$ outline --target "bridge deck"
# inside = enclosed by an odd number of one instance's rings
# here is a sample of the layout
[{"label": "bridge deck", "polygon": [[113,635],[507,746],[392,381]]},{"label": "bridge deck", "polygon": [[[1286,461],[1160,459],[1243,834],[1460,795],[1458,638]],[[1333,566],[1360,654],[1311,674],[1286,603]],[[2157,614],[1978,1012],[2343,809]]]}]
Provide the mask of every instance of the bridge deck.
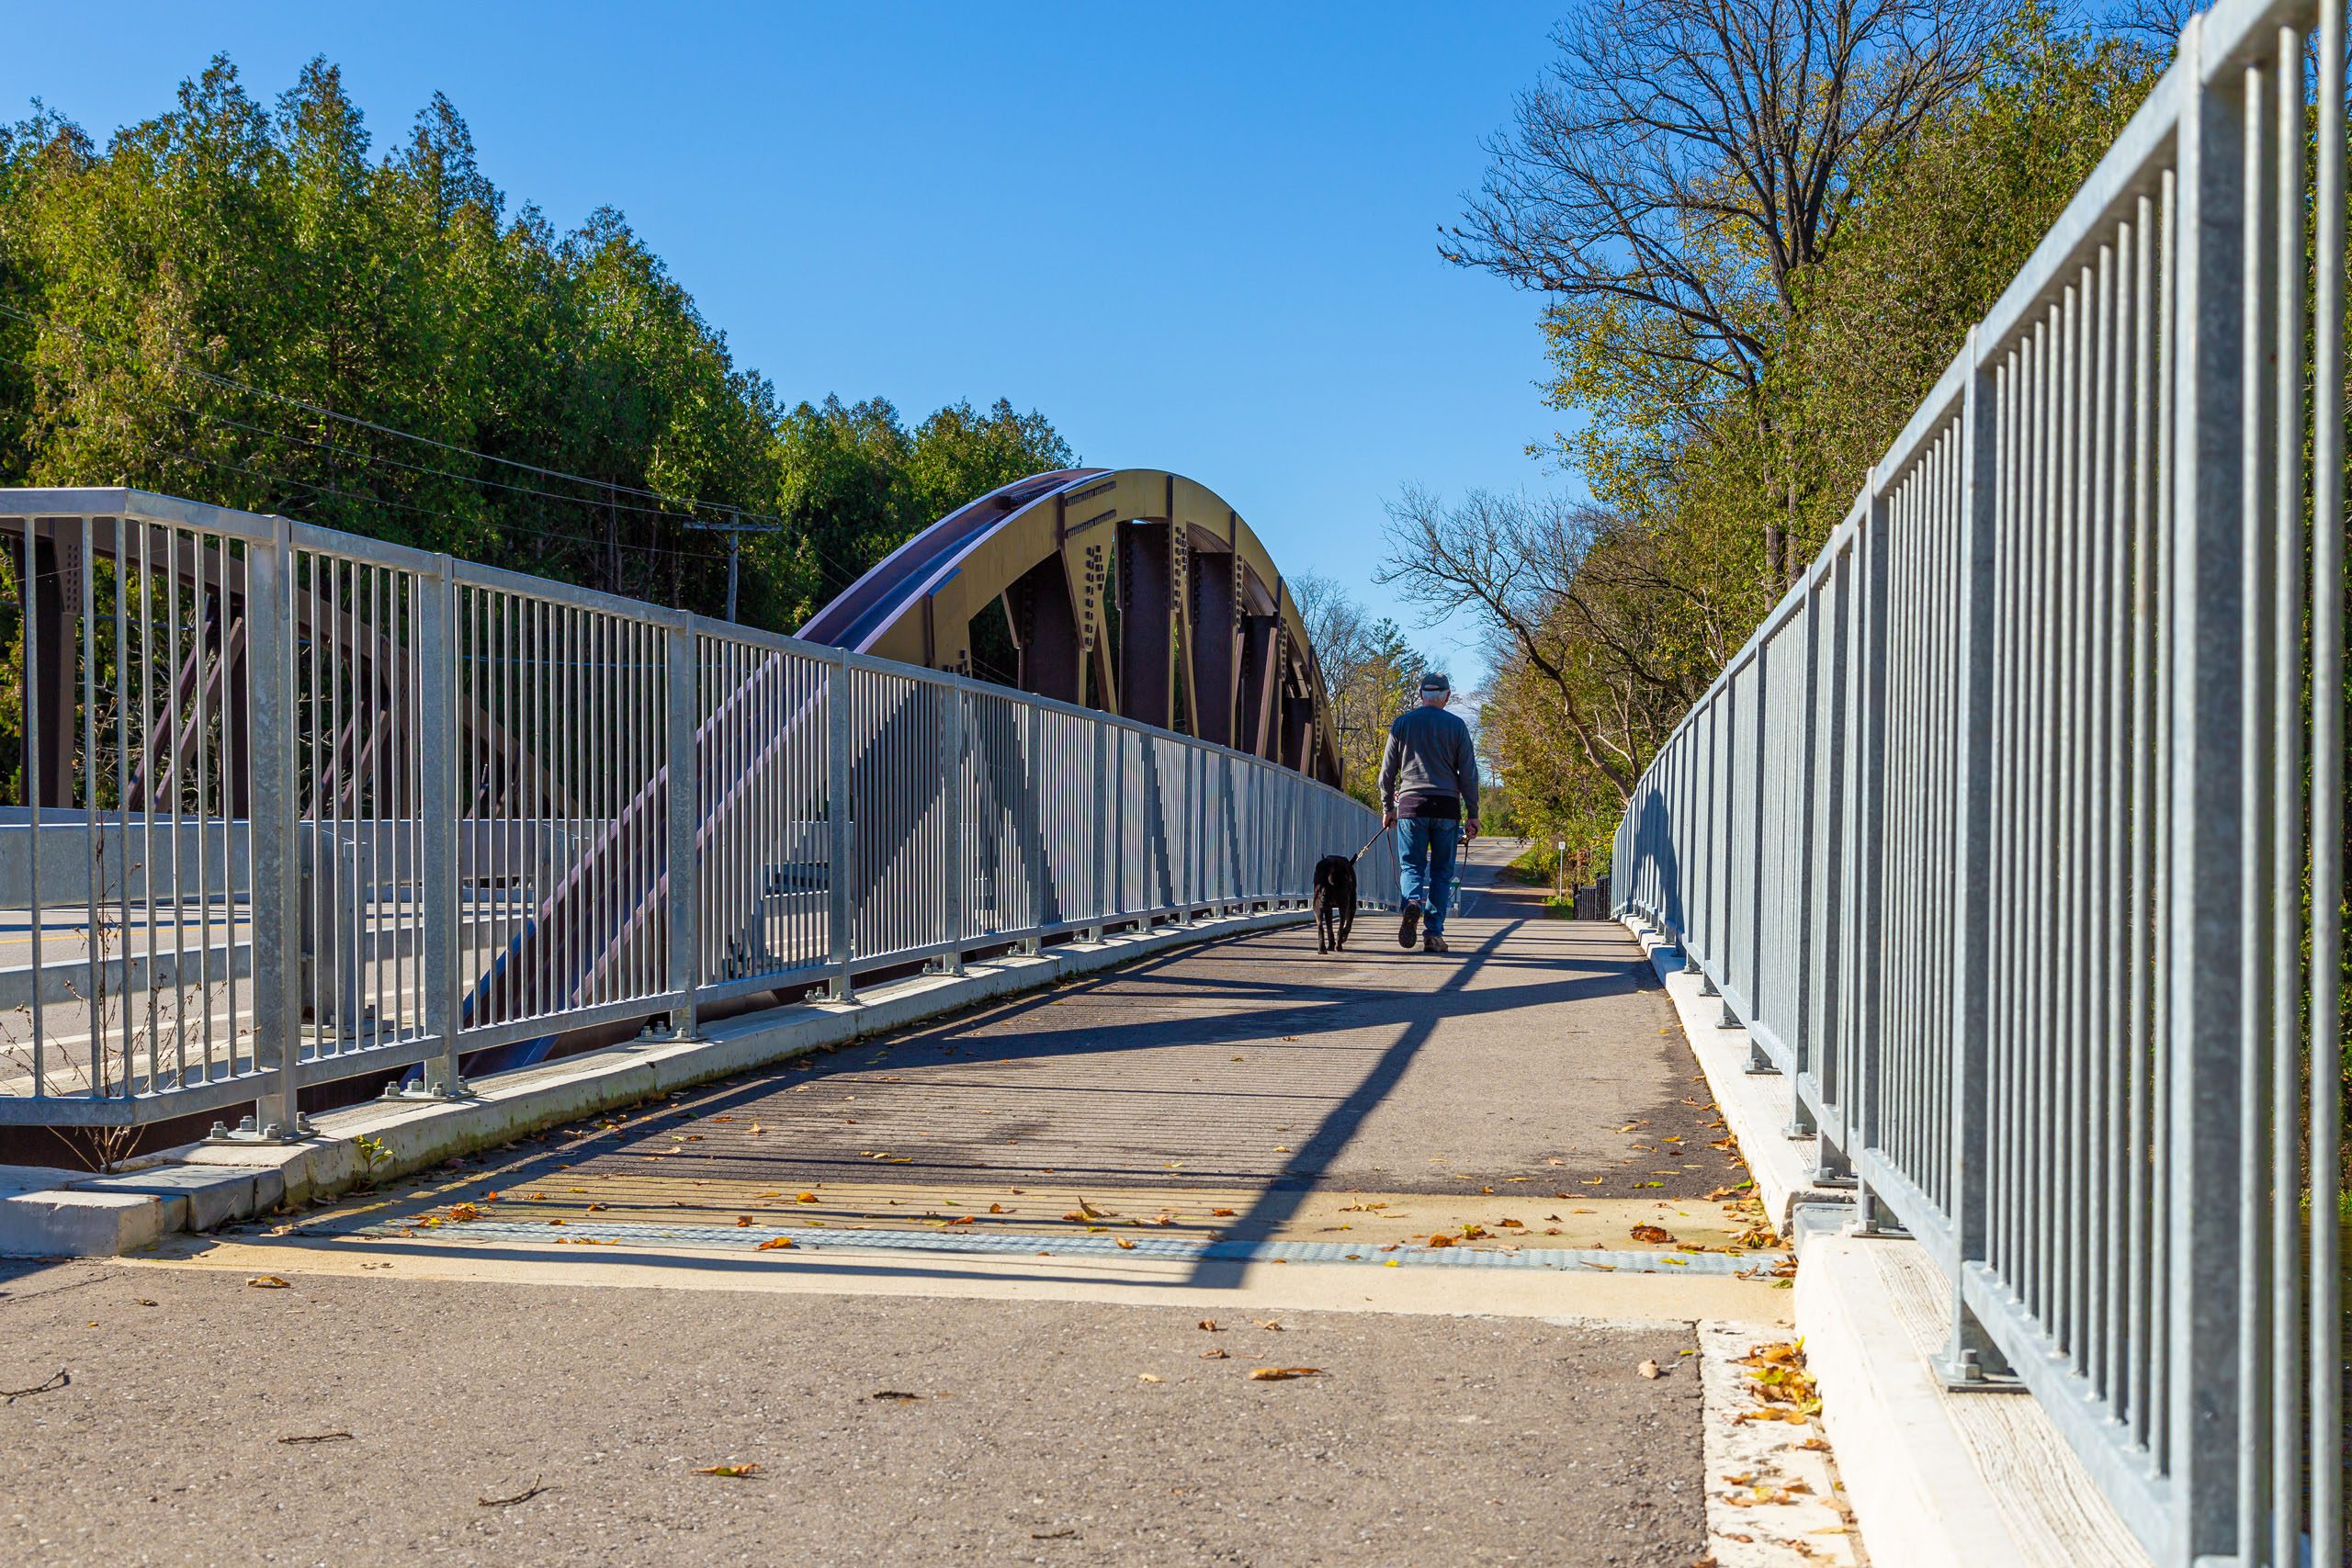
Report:
[{"label": "bridge deck", "polygon": [[[182,1239],[149,1263],[75,1265],[17,1280],[0,1300],[0,1372],[42,1374],[92,1339],[135,1341],[170,1321],[233,1381],[198,1385],[121,1348],[0,1443],[0,1481],[53,1540],[91,1517],[143,1518],[124,1490],[171,1500],[185,1530],[196,1471],[242,1486],[208,1488],[207,1520],[300,1531],[295,1555],[364,1517],[380,1542],[619,1561],[658,1539],[702,1557],[830,1538],[840,1560],[933,1561],[948,1552],[1193,1560],[1692,1562],[1705,1548],[1692,1318],[1785,1319],[1768,1256],[1663,1250],[1633,1238],[1636,1223],[1722,1248],[1748,1221],[1722,1193],[1743,1174],[1641,952],[1615,927],[1545,919],[1537,897],[1494,883],[1501,851],[1480,847],[1450,957],[1398,953],[1393,922],[1364,919],[1347,955],[1318,956],[1305,929],[1229,940],[536,1141],[307,1217],[289,1234]],[[63,1447],[136,1421],[202,1418],[213,1456],[126,1440],[107,1473],[62,1463]],[[273,1438],[343,1429],[332,1459],[346,1502],[285,1524],[302,1465]],[[712,1483],[694,1465],[758,1461],[782,1484]],[[509,1510],[480,1506],[543,1476],[564,1489]],[[1252,1367],[1306,1365],[1322,1375],[1287,1384],[1250,1381]]]}]

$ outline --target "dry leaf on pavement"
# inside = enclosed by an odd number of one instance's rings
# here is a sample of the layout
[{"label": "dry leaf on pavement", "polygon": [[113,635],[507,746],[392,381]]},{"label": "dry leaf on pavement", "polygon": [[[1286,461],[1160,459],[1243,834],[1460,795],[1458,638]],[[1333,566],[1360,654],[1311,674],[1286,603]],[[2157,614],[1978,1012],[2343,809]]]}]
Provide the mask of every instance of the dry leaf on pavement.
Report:
[{"label": "dry leaf on pavement", "polygon": [[730,1464],[721,1464],[698,1468],[692,1473],[731,1478],[751,1478],[762,1472],[763,1467],[758,1461]]},{"label": "dry leaf on pavement", "polygon": [[1248,1375],[1250,1381],[1283,1381],[1300,1378],[1323,1375],[1322,1369],[1313,1368],[1288,1368],[1261,1367],[1252,1369]]},{"label": "dry leaf on pavement", "polygon": [[502,1497],[477,1497],[478,1506],[485,1507],[501,1507],[514,1506],[529,1500],[553,1489],[542,1483],[541,1478],[535,1478],[534,1483],[523,1491],[513,1495]]},{"label": "dry leaf on pavement", "polygon": [[270,1289],[283,1289],[289,1288],[289,1282],[283,1278],[273,1275],[263,1275],[249,1279],[247,1282],[249,1287]]}]

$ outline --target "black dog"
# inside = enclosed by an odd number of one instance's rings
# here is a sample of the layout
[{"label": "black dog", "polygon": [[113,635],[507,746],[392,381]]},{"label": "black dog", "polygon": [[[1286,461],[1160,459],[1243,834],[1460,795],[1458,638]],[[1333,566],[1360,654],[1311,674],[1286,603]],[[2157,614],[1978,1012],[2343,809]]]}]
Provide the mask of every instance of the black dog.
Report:
[{"label": "black dog", "polygon": [[1357,885],[1354,862],[1348,857],[1334,855],[1323,857],[1314,869],[1313,901],[1318,939],[1318,953],[1340,951],[1352,928],[1357,908]]}]

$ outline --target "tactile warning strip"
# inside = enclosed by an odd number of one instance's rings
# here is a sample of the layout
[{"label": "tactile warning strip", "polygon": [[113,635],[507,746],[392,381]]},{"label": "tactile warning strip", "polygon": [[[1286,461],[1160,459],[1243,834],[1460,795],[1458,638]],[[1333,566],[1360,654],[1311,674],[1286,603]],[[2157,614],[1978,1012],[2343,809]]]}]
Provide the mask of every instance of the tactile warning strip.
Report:
[{"label": "tactile warning strip", "polygon": [[[1376,1246],[1339,1242],[1204,1240],[1144,1235],[1125,1244],[1114,1237],[979,1233],[967,1235],[883,1229],[759,1227],[567,1222],[557,1235],[549,1224],[486,1219],[437,1227],[435,1239],[552,1245],[664,1246],[702,1249],[756,1250],[779,1238],[789,1238],[794,1249],[1119,1258],[1174,1261],[1342,1263],[1700,1274],[1769,1279],[1785,1268],[1792,1256],[1785,1252],[1701,1253],[1600,1249],[1435,1247],[1404,1245],[1385,1251]],[[414,1235],[413,1226],[388,1221],[347,1234],[381,1238]]]}]

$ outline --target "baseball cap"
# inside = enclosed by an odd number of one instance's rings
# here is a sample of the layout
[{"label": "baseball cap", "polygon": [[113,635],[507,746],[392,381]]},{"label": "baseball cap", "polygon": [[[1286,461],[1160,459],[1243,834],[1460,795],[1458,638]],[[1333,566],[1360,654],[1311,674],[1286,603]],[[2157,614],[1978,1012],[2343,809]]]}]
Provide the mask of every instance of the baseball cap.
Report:
[{"label": "baseball cap", "polygon": [[1422,694],[1438,693],[1450,693],[1451,687],[1449,677],[1442,671],[1431,671],[1424,673],[1419,684],[1419,689]]}]

